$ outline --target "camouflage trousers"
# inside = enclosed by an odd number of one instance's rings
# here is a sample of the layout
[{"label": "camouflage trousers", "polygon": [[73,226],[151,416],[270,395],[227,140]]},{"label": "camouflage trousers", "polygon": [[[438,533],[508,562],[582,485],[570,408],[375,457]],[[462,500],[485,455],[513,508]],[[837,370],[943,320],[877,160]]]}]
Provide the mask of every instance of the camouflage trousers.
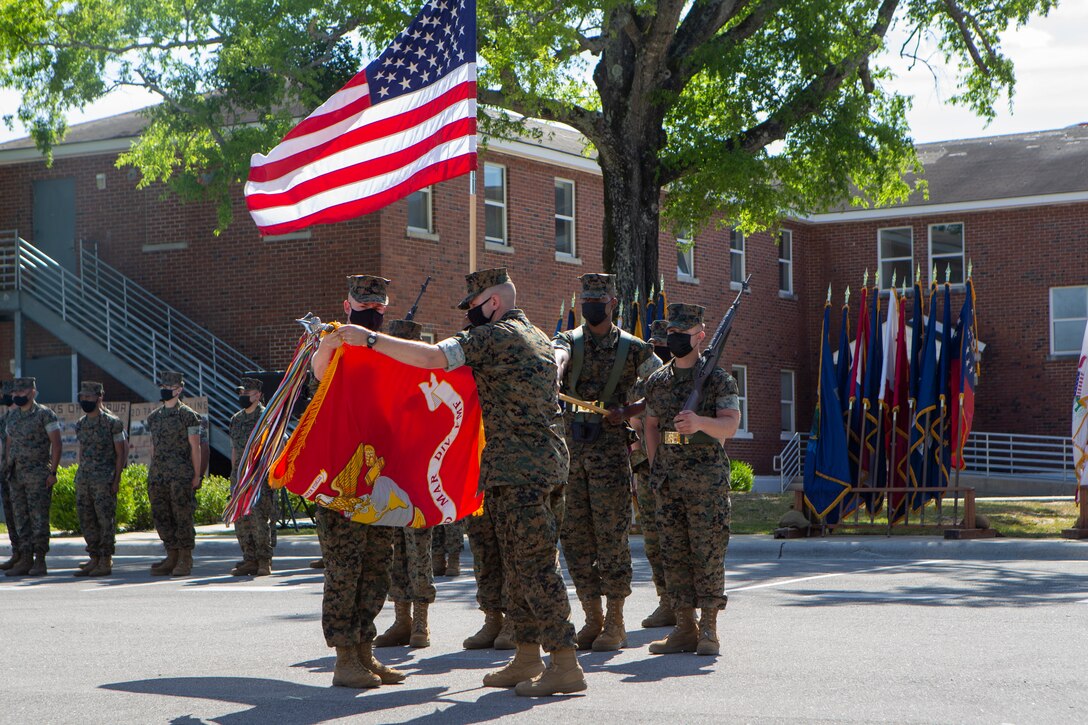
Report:
[{"label": "camouflage trousers", "polygon": [[570,470],[566,490],[566,516],[562,525],[560,537],[567,566],[580,599],[604,596],[624,599],[631,594],[632,567],[629,540],[631,520],[631,471],[625,441],[602,438],[595,444],[571,444]]},{"label": "camouflage trousers", "polygon": [[115,548],[116,518],[117,497],[112,490],[113,476],[84,476],[77,472],[76,479],[76,506],[82,533],[86,542],[86,551],[91,557],[113,556]]},{"label": "camouflage trousers", "polygon": [[4,518],[7,528],[9,540],[13,551],[19,551],[20,549],[17,528],[15,524],[16,519],[11,498],[11,486],[9,477],[0,473],[0,498],[2,498],[2,503]]},{"label": "camouflage trousers", "polygon": [[723,449],[716,445],[671,446],[660,445],[650,476],[650,484],[656,498],[659,532],[667,593],[674,608],[722,609],[726,606],[724,563],[730,533],[729,460]]},{"label": "camouflage trousers", "polygon": [[432,528],[432,552],[450,557],[458,557],[463,548],[465,532],[465,518],[450,524],[440,525]]},{"label": "camouflage trousers", "polygon": [[195,538],[194,516],[196,505],[195,492],[192,487],[192,473],[184,471],[170,474],[151,468],[148,477],[148,494],[153,522],[157,532],[166,549],[194,550]]},{"label": "camouflage trousers", "polygon": [[393,528],[393,559],[391,571],[390,598],[395,602],[434,603],[436,592],[433,582],[434,577],[431,555],[432,529]]},{"label": "camouflage trousers", "polygon": [[498,540],[508,598],[507,614],[513,623],[516,641],[520,643],[540,643],[545,651],[574,647],[574,627],[570,620],[571,611],[564,581],[559,568],[558,534],[563,508],[563,486],[545,487],[529,484],[493,486],[487,490],[486,505]]},{"label": "camouflage trousers", "polygon": [[273,534],[276,493],[266,484],[262,484],[260,496],[251,509],[250,513],[235,522],[235,531],[243,556],[243,560],[254,562],[271,560],[273,553]]},{"label": "camouflage trousers", "polygon": [[48,553],[49,548],[50,530],[49,520],[52,490],[46,483],[48,474],[46,466],[42,466],[40,470],[24,471],[15,470],[9,478],[14,519],[13,523],[16,530],[20,549],[24,555]]},{"label": "camouflage trousers", "polygon": [[318,506],[316,514],[324,530],[321,546],[325,564],[324,573],[325,580],[322,604],[322,627],[328,647],[352,646],[361,642],[371,642],[376,636],[374,620],[380,611],[389,592],[394,528],[383,526],[369,526],[351,521],[335,511]]},{"label": "camouflage trousers", "polygon": [[464,519],[473,560],[473,570],[477,588],[477,601],[480,609],[484,611],[506,611],[507,600],[504,584],[504,574],[499,542],[489,509],[490,491],[484,495],[484,513],[478,516],[473,515]]},{"label": "camouflage trousers", "polygon": [[636,494],[638,509],[638,518],[644,541],[644,551],[651,568],[652,578],[658,597],[666,597],[666,588],[660,541],[655,497],[649,485],[649,476],[647,471],[635,472]]}]

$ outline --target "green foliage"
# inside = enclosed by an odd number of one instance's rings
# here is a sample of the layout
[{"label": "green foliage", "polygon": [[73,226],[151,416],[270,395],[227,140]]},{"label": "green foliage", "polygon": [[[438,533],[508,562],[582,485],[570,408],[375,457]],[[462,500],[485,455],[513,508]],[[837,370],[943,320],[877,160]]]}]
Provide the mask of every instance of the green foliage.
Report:
[{"label": "green foliage", "polygon": [[56,483],[53,488],[50,510],[50,525],[52,529],[68,532],[78,533],[81,529],[76,506],[76,495],[75,476],[78,466],[58,467]]},{"label": "green foliage", "polygon": [[221,476],[211,475],[204,478],[201,488],[196,492],[197,506],[194,515],[194,525],[204,525],[221,523],[223,513],[230,495],[230,480]]},{"label": "green foliage", "polygon": [[730,465],[730,490],[735,491],[746,492],[751,491],[754,481],[754,471],[752,466],[745,462],[738,460],[731,460]]},{"label": "green foliage", "polygon": [[118,526],[127,530],[150,530],[154,527],[147,490],[147,483],[148,467],[143,464],[130,464],[123,471],[119,489],[118,506]]}]

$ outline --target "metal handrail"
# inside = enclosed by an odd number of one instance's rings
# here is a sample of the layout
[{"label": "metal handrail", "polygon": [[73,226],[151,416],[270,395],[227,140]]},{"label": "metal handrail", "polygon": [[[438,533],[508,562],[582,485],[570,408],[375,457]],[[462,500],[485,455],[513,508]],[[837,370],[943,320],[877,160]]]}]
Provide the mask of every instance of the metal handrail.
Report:
[{"label": "metal handrail", "polygon": [[[221,429],[228,429],[230,416],[236,408],[236,381],[244,371],[261,369],[257,364],[86,251],[81,252],[82,276],[77,276],[13,232],[0,232],[0,289],[16,289],[47,308],[76,329],[92,338],[113,355],[152,378],[163,369],[178,370],[185,375],[188,389],[194,394],[208,397],[210,422]],[[93,269],[90,281],[86,272]]]}]

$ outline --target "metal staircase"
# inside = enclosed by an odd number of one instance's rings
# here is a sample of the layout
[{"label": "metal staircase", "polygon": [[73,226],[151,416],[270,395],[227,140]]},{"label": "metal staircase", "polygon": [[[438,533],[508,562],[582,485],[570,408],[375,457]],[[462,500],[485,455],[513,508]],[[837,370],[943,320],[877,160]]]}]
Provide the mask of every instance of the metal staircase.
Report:
[{"label": "metal staircase", "polygon": [[74,274],[11,231],[0,231],[0,293],[7,308],[19,311],[138,394],[150,400],[158,399],[157,374],[162,370],[176,370],[184,373],[189,394],[208,397],[211,446],[225,455],[230,455],[229,420],[237,408],[236,384],[243,372],[261,370],[259,365],[98,258],[94,252],[85,248],[80,251],[80,275]]}]

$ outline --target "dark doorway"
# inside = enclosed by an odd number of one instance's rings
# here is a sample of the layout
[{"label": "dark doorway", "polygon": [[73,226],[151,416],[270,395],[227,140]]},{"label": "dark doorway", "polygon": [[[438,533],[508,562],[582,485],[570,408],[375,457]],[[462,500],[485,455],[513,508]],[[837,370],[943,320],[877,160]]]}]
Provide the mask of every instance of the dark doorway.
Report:
[{"label": "dark doorway", "polygon": [[74,355],[43,356],[26,360],[23,366],[23,376],[36,377],[36,383],[38,392],[36,400],[40,403],[62,403],[73,402],[75,398],[73,387],[73,373]]},{"label": "dark doorway", "polygon": [[33,182],[33,235],[32,244],[71,272],[76,272],[75,180],[71,178],[63,179],[39,180]]}]

